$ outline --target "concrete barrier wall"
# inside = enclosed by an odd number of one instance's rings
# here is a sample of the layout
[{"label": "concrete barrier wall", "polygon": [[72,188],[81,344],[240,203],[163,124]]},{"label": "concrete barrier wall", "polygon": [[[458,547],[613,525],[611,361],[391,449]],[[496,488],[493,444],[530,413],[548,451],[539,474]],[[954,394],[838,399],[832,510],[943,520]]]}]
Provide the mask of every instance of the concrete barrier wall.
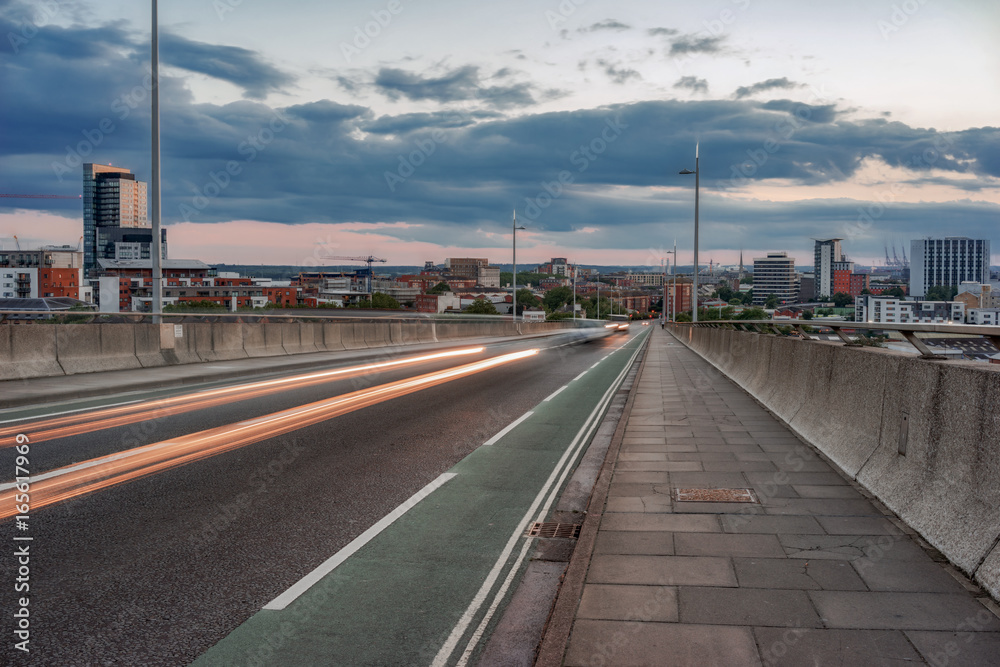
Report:
[{"label": "concrete barrier wall", "polygon": [[57,361],[57,326],[30,325],[28,326],[0,326],[0,377],[7,379],[18,379],[61,375],[66,374]]},{"label": "concrete barrier wall", "polygon": [[58,362],[66,375],[100,371],[132,369],[142,367],[136,355],[134,325],[129,324],[69,324],[56,326],[56,350]]},{"label": "concrete barrier wall", "polygon": [[[996,598],[1000,594],[1000,368],[984,364],[930,361],[886,350],[846,347],[841,344],[704,328],[677,327],[676,337],[734,380],[866,488],[962,570],[973,577]],[[905,432],[905,453],[900,453],[900,436]]]}]

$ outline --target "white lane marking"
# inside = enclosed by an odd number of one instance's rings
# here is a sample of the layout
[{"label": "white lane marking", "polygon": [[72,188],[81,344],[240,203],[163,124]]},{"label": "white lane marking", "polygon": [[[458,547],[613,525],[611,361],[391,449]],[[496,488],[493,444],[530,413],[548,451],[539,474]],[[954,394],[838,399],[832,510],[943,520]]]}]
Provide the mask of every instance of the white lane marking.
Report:
[{"label": "white lane marking", "polygon": [[[515,530],[474,598],[440,650],[432,663],[432,667],[444,667],[457,645],[459,641],[486,600],[487,596],[501,573],[505,564],[525,531],[529,522],[557,479],[563,479],[566,473],[560,474],[561,469],[572,463],[579,449],[599,423],[598,416],[602,414],[618,386],[630,367],[629,363],[592,411],[570,444],[566,449]],[[477,629],[460,662],[463,665],[489,619],[487,618]],[[499,602],[495,599],[490,609],[495,609]],[[553,494],[559,489],[552,489]]]},{"label": "white lane marking", "polygon": [[375,537],[386,528],[435,490],[457,475],[457,473],[444,473],[415,494],[315,569],[262,608],[265,610],[282,610]]},{"label": "white lane marking", "polygon": [[604,360],[602,359],[593,364],[590,368],[591,369],[595,368]]},{"label": "white lane marking", "polygon": [[19,418],[0,421],[0,425],[30,420],[36,420],[63,415],[87,411],[103,409],[122,406],[137,403],[148,399],[137,399],[132,401],[87,407],[64,411]]},{"label": "white lane marking", "polygon": [[500,440],[504,436],[533,414],[533,411],[529,411],[523,415],[496,434],[484,443],[483,446],[491,446]]},{"label": "white lane marking", "polygon": [[564,385],[555,391],[543,400],[544,403],[550,401],[567,388],[569,384]]},{"label": "white lane marking", "polygon": [[[48,472],[30,476],[31,484],[94,467],[125,459],[141,454],[146,454],[176,444],[173,440],[169,440],[133,449],[66,467],[56,469]],[[0,492],[8,490],[17,486],[14,482],[0,484]]]},{"label": "white lane marking", "polygon": [[[542,521],[547,514],[566,478],[573,467],[572,463],[576,460],[579,451],[590,439],[600,425],[604,410],[611,401],[630,370],[639,352],[638,348],[618,376],[605,393],[595,410],[588,419],[589,427],[586,422],[577,437],[586,429],[586,434],[578,443],[574,442],[570,447],[576,451],[563,468],[558,480],[552,487],[547,500],[534,521]],[[519,555],[512,565],[504,582],[495,595],[492,602],[483,619],[472,635],[463,654],[455,667],[465,667],[472,653],[484,634],[485,630],[506,593],[527,554],[531,540],[526,540]],[[523,535],[524,528],[513,536]]]},{"label": "white lane marking", "polygon": [[582,372],[576,377],[572,380],[570,381],[572,382],[581,379],[589,370],[589,369]]}]

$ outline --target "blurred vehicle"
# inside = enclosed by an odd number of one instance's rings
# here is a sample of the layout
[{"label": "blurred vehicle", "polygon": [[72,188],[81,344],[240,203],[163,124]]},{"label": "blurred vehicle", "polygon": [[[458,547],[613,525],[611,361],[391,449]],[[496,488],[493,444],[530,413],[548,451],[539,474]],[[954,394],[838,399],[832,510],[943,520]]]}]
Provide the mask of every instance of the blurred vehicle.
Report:
[{"label": "blurred vehicle", "polygon": [[614,329],[620,332],[627,332],[630,326],[630,316],[626,314],[612,314],[608,316],[607,323],[605,324],[605,328],[610,329]]}]

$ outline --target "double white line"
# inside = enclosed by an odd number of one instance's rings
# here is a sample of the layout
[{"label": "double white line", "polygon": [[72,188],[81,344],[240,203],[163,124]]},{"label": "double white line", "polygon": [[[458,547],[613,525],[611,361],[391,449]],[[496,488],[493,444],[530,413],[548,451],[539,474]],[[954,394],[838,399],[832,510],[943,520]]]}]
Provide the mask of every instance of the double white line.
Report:
[{"label": "double white line", "polygon": [[[538,516],[533,521],[543,521],[581,449],[589,440],[600,424],[603,413],[626,376],[641,348],[641,343],[619,375],[607,390],[563,454],[546,482],[514,531],[483,584],[442,647],[432,663],[432,667],[445,667],[459,642],[484,604],[505,566],[518,541],[523,535],[536,512]],[[456,664],[460,667],[464,667],[481,638],[492,617],[515,577],[533,541],[526,539],[517,557],[511,565],[507,576],[495,594],[484,617],[473,633],[462,655]]]}]

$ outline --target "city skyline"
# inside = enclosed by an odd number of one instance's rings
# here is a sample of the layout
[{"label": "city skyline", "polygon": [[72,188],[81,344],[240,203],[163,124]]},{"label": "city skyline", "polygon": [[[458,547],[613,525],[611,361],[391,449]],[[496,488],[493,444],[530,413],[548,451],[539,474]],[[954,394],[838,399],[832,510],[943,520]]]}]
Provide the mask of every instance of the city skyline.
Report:
[{"label": "city skyline", "polygon": [[[540,5],[514,1],[503,13],[442,2],[424,6],[409,2],[309,4],[310,21],[275,10],[221,0],[214,3],[180,2],[161,8],[163,77],[164,219],[171,238],[171,255],[221,263],[312,264],[324,255],[372,253],[404,266],[451,256],[480,256],[506,262],[510,206],[528,228],[517,239],[526,263],[567,255],[582,264],[659,266],[677,238],[680,264],[690,264],[694,185],[676,173],[693,165],[694,141],[701,141],[701,258],[725,265],[783,250],[800,265],[811,265],[814,238],[843,237],[845,254],[861,265],[882,260],[884,244],[905,249],[913,239],[956,235],[989,239],[1000,215],[1000,155],[993,118],[1000,92],[980,85],[1000,69],[1000,56],[988,33],[1000,10],[971,3],[844,3],[835,9],[742,0],[707,8],[637,2],[620,7],[591,2]],[[113,163],[149,180],[148,7],[134,3],[34,5],[11,1],[0,12],[9,47],[1,55],[6,86],[20,94],[0,111],[11,138],[0,149],[5,193],[79,194],[82,162]],[[82,227],[79,201],[2,201],[0,239],[17,235],[22,242],[73,243]],[[917,47],[931,39],[950,56]]]}]

